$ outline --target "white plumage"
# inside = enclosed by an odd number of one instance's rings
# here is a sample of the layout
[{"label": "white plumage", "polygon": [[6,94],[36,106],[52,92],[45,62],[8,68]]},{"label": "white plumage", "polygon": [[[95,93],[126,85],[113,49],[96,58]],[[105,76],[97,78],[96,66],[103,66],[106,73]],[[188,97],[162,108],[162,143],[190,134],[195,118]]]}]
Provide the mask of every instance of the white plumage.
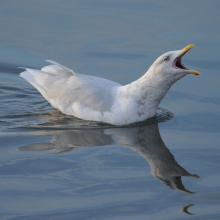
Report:
[{"label": "white plumage", "polygon": [[123,125],[138,122],[154,116],[160,102],[167,92],[172,84],[176,81],[189,73],[199,75],[198,72],[185,68],[181,63],[181,57],[194,45],[190,45],[182,50],[169,52],[164,54],[158,58],[141,78],[127,85],[123,86],[115,82],[106,79],[74,73],[71,69],[65,67],[53,61],[47,61],[53,64],[45,67],[40,70],[30,69],[28,68],[23,72],[20,75],[35,87],[54,108],[59,109],[62,113],[80,118],[86,120],[98,121],[116,125]]}]

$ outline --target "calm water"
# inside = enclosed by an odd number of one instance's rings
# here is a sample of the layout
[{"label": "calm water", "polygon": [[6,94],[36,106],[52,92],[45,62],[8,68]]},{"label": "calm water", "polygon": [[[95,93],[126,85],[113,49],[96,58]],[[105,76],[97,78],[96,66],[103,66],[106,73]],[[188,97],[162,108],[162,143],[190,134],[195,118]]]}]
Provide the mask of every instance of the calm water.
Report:
[{"label": "calm water", "polygon": [[[103,1],[99,0],[95,1],[21,0],[11,0],[0,3],[0,141],[0,219],[60,219],[140,220],[151,219],[156,220],[169,219],[220,219],[220,214],[220,58],[220,1],[188,1]],[[174,85],[162,102],[156,118],[136,126],[119,128],[94,122],[88,122],[62,114],[52,108],[34,88],[19,76],[21,66],[40,68],[46,65],[45,59],[51,59],[71,68],[76,72],[103,77],[126,84],[142,76],[157,57],[165,52],[180,49],[192,43],[198,46],[185,55],[183,62],[187,67],[200,71],[202,76],[187,76]]]}]

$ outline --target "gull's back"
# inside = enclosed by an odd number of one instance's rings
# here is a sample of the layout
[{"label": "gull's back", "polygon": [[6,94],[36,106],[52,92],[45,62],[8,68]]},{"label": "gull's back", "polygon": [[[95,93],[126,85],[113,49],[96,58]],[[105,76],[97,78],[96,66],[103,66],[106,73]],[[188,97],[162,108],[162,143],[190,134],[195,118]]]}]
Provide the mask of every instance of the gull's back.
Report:
[{"label": "gull's back", "polygon": [[[98,77],[91,76],[79,74],[74,73],[72,70],[52,61],[49,61],[55,65],[46,66],[40,70],[28,69],[20,74],[21,78],[22,77],[32,84],[48,101],[53,107],[58,109],[62,112],[69,115],[73,115],[84,119],[91,120],[91,118],[99,120],[100,114],[104,114],[106,112],[110,112],[115,100],[114,101],[114,96],[117,92],[117,90],[121,85],[115,82],[105,79]],[[93,117],[89,117],[90,114]],[[96,115],[94,118],[94,114]]]}]

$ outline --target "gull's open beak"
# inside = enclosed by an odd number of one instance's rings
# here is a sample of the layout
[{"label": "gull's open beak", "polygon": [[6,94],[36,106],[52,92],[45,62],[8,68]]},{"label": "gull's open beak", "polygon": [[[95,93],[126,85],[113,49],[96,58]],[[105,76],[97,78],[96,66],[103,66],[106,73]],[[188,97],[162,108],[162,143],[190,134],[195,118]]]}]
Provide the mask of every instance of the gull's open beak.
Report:
[{"label": "gull's open beak", "polygon": [[182,51],[180,55],[181,56],[182,56],[192,48],[196,46],[192,44],[191,44],[182,49]]},{"label": "gull's open beak", "polygon": [[180,55],[175,59],[174,63],[173,67],[174,65],[174,68],[177,68],[184,69],[185,72],[194,74],[195,75],[199,75],[201,74],[197,71],[188,69],[181,63],[181,57],[186,53],[193,47],[195,47],[195,45],[191,44],[182,49]]}]

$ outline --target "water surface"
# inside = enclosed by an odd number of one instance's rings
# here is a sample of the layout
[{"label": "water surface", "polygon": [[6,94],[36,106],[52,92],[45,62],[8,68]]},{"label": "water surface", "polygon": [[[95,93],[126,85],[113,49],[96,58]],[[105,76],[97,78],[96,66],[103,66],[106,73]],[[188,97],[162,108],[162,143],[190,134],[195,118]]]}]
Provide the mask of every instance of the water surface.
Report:
[{"label": "water surface", "polygon": [[[220,181],[220,148],[219,144],[220,130],[220,93],[219,88],[220,76],[219,71],[220,29],[219,9],[220,5],[218,1],[175,1],[76,1],[43,1],[14,0],[1,2],[0,11],[1,26],[0,47],[0,170],[0,219],[107,219],[111,220],[130,219],[219,219]],[[51,59],[71,68],[76,72],[107,78],[118,82],[124,85],[142,76],[156,58],[164,52],[181,49],[191,43],[198,46],[185,55],[183,62],[187,67],[200,71],[202,75],[197,77],[192,75],[183,78],[172,87],[162,102],[154,119],[136,125],[119,127],[93,122],[87,122],[70,116],[66,116],[51,107],[49,103],[29,84],[19,76],[20,71],[17,67],[25,67],[39,68],[48,64],[43,60]]]}]

